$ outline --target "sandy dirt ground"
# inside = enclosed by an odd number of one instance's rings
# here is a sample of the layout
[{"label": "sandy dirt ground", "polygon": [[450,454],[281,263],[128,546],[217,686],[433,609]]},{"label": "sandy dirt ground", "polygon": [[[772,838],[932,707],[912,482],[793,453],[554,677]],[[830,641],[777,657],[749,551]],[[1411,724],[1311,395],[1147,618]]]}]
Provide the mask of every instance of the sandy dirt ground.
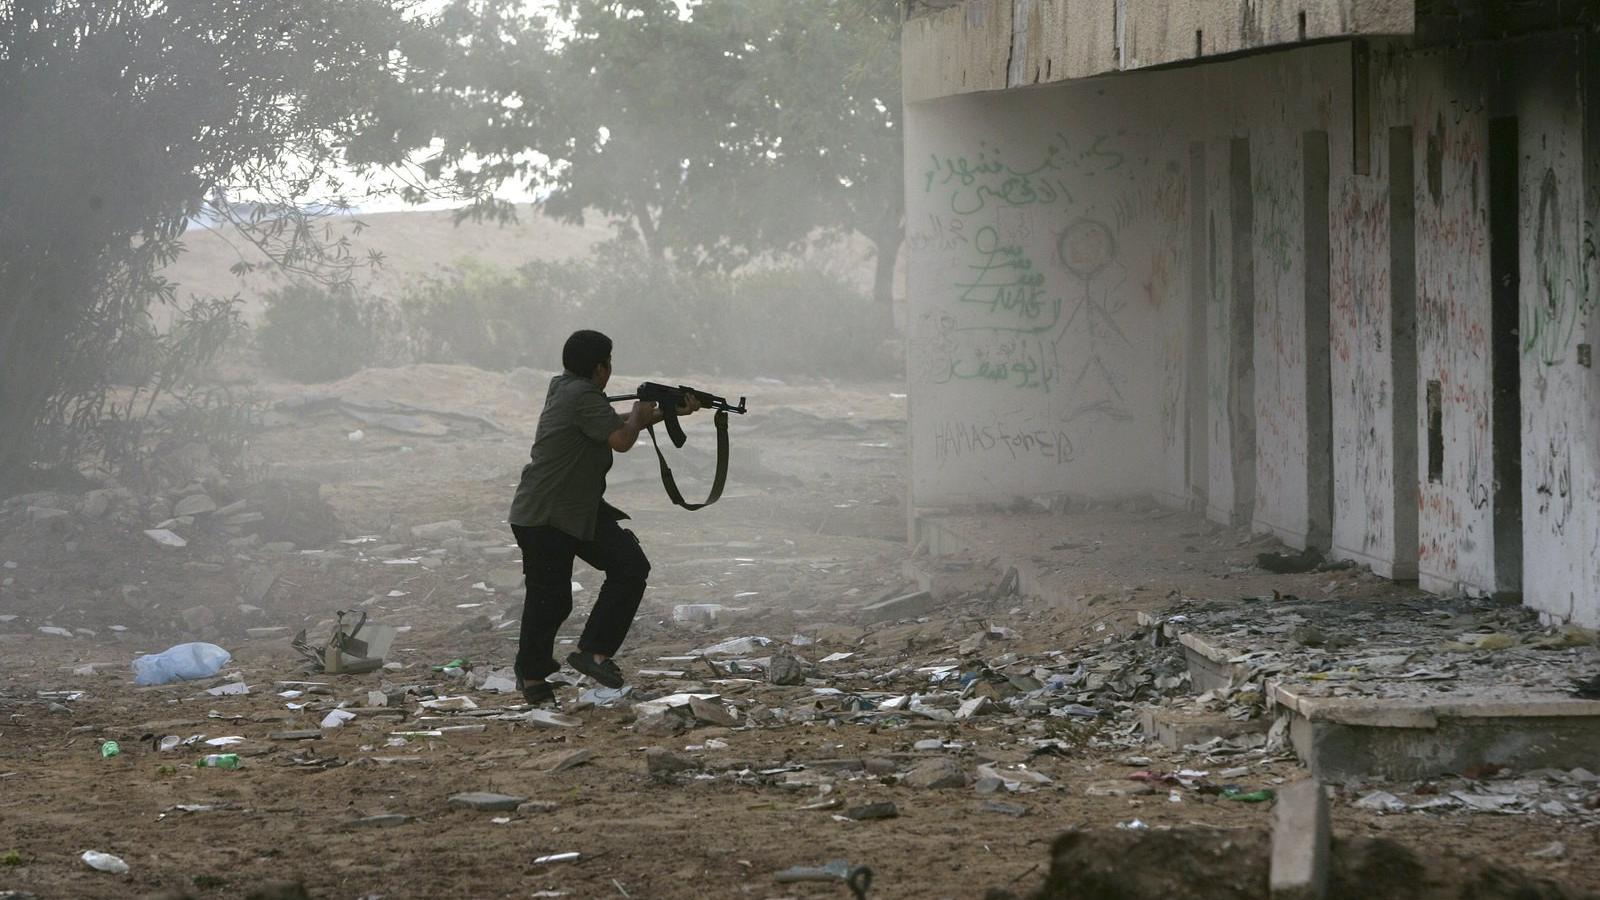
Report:
[{"label": "sandy dirt ground", "polygon": [[[780,871],[841,860],[873,870],[870,898],[1076,896],[1046,882],[1055,838],[1077,828],[1127,838],[1136,819],[1154,833],[1203,827],[1256,846],[1270,828],[1270,803],[1237,802],[1214,790],[1130,781],[1131,772],[1244,767],[1232,780],[1247,794],[1303,775],[1292,758],[1255,752],[1220,761],[1139,743],[1126,730],[1133,701],[1096,718],[996,706],[966,718],[881,711],[882,699],[943,691],[921,667],[977,668],[982,657],[1036,658],[1049,670],[1143,646],[1133,617],[1180,594],[1238,596],[1281,586],[1307,596],[1384,598],[1398,589],[1359,571],[1270,579],[1249,573],[1250,537],[1139,504],[1060,513],[1029,510],[1031,548],[1072,596],[1105,594],[1096,604],[1054,604],[1009,593],[989,559],[920,560],[906,541],[904,396],[897,384],[704,383],[750,397],[751,415],[734,418],[732,484],[720,504],[689,514],[666,502],[647,445],[619,457],[607,498],[626,510],[653,563],[650,590],[621,662],[634,693],[614,707],[581,703],[586,684],[561,689],[563,726],[499,717],[524,711],[517,696],[472,686],[513,659],[520,606],[516,557],[504,515],[536,421],[545,375],[427,366],[364,372],[333,386],[260,385],[273,408],[250,450],[256,476],[316,478],[339,523],[331,537],[284,546],[197,517],[181,550],[155,545],[149,497],[114,498],[99,516],[81,512],[82,496],[39,496],[6,506],[0,525],[0,897],[6,889],[47,897],[850,897],[843,883],[779,883]],[[1497,864],[1582,890],[1600,884],[1597,831],[1576,819],[1542,816],[1383,814],[1352,807],[1349,792],[1334,803],[1334,830],[1345,839],[1387,837],[1412,851],[1442,891],[1456,871]],[[290,635],[326,636],[336,610],[357,610],[400,629],[386,669],[360,676],[305,676]],[[157,687],[135,686],[128,661],[180,641],[204,639],[234,654],[218,677]],[[874,622],[860,607],[909,590],[906,562],[943,573],[932,605],[913,616]],[[637,722],[629,703],[692,690],[717,695],[718,715]],[[710,465],[710,420],[694,419],[678,467],[692,496]],[[408,434],[357,419],[350,411],[389,405],[434,426]],[[756,667],[777,652],[793,653],[807,670],[804,684],[771,685]],[[1240,896],[1263,896],[1265,876],[1220,861],[1194,878],[1240,880]],[[487,791],[523,799],[506,812],[458,808],[451,796]],[[692,651],[745,635],[776,642],[742,655],[703,658]],[[599,585],[597,574],[578,565],[574,636]],[[1111,842],[1101,851],[1147,873],[1164,862]],[[673,609],[686,603],[724,606],[715,622],[677,622]],[[120,856],[127,874],[96,872],[79,859],[86,849]],[[463,695],[477,709],[433,712],[420,701]],[[238,770],[197,767],[206,752],[237,752]],[[326,692],[283,697],[282,680],[326,682]],[[850,810],[887,801],[895,816],[852,820]],[[1019,790],[984,793],[983,766]],[[339,705],[356,712],[341,728],[318,726]],[[157,744],[166,735],[201,740],[164,753]],[[219,506],[243,489],[209,482]],[[243,682],[248,695],[207,693]],[[1531,856],[1559,840],[1564,855]],[[931,772],[951,786],[916,786]],[[433,667],[464,658],[466,672]]]}]

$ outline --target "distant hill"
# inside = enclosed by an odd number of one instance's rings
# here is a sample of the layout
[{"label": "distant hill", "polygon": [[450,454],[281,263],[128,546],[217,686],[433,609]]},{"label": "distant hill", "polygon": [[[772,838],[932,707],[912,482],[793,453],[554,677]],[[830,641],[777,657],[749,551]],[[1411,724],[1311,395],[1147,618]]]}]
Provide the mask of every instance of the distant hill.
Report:
[{"label": "distant hill", "polygon": [[[566,225],[543,215],[530,206],[517,207],[518,221],[508,225],[465,223],[454,225],[451,211],[409,211],[366,214],[326,219],[335,236],[350,233],[356,220],[367,226],[359,235],[351,235],[355,255],[363,257],[370,248],[384,254],[383,267],[358,274],[377,293],[395,295],[415,276],[438,273],[468,256],[499,268],[513,269],[531,261],[554,261],[586,258],[596,246],[614,235],[605,215],[590,215],[583,226]],[[182,237],[187,251],[162,274],[179,285],[178,297],[242,295],[246,320],[254,321],[262,311],[261,296],[284,283],[285,275],[266,267],[239,278],[229,271],[240,260],[265,264],[265,257],[230,231],[193,227]],[[865,294],[871,291],[873,272],[871,245],[862,238],[855,237],[815,254],[810,261],[854,282]],[[166,317],[157,311],[158,323]]]},{"label": "distant hill", "polygon": [[[524,205],[518,208],[518,222],[508,225],[465,223],[453,225],[451,211],[409,211],[356,215],[325,220],[335,235],[350,234],[356,220],[368,226],[358,235],[350,236],[357,256],[364,256],[370,248],[385,255],[382,268],[358,274],[380,293],[394,292],[415,276],[436,273],[468,256],[498,267],[514,268],[527,262],[582,258],[613,234],[603,215],[589,218],[583,226],[565,225]],[[252,320],[261,313],[260,297],[283,283],[284,275],[266,268],[239,278],[229,271],[240,260],[264,264],[265,257],[230,231],[193,227],[182,237],[187,251],[162,274],[179,285],[179,298],[240,294],[245,300],[245,315]]]}]

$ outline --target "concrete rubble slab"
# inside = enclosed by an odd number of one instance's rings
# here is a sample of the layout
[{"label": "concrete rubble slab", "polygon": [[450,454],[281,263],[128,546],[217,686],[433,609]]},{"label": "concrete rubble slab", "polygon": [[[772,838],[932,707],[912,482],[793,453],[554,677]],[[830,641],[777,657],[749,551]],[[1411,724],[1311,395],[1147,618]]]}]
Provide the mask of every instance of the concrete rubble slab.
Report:
[{"label": "concrete rubble slab", "polygon": [[1265,733],[1271,723],[1261,718],[1240,720],[1230,718],[1224,714],[1192,710],[1184,708],[1163,708],[1158,707],[1141,710],[1141,729],[1147,737],[1174,751],[1217,739],[1230,740],[1242,735]]},{"label": "concrete rubble slab", "polygon": [[[1400,780],[1432,778],[1494,765],[1517,769],[1569,769],[1590,764],[1600,736],[1600,701],[1573,695],[1572,676],[1600,666],[1600,649],[1566,634],[1541,627],[1531,614],[1483,600],[1430,598],[1367,610],[1348,603],[1273,603],[1270,612],[1259,603],[1225,611],[1185,613],[1176,629],[1196,691],[1254,691],[1287,730],[1288,743],[1316,777],[1329,780],[1370,777]],[[1171,715],[1155,709],[1145,713],[1147,733],[1155,733],[1157,715]],[[1172,618],[1153,617],[1146,624],[1174,631]]]},{"label": "concrete rubble slab", "polygon": [[453,795],[447,799],[451,807],[463,808],[481,811],[514,811],[529,798],[489,792],[468,792]]},{"label": "concrete rubble slab", "polygon": [[1313,778],[1281,787],[1273,813],[1273,834],[1269,875],[1271,895],[1275,900],[1319,900],[1326,896],[1331,848],[1331,826],[1327,796],[1322,784]]}]

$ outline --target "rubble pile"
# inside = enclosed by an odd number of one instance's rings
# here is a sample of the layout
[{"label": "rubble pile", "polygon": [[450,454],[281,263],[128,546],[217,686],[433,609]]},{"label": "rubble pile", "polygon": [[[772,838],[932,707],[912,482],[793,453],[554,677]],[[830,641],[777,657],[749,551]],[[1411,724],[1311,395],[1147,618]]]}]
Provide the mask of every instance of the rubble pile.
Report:
[{"label": "rubble pile", "polygon": [[1227,664],[1233,667],[1235,686],[1263,690],[1269,681],[1291,682],[1335,697],[1414,698],[1441,693],[1455,694],[1479,686],[1512,685],[1524,690],[1575,691],[1576,675],[1600,672],[1600,644],[1594,631],[1572,625],[1545,627],[1532,610],[1481,598],[1421,596],[1395,604],[1336,599],[1307,600],[1281,595],[1231,603],[1192,601],[1148,619],[1174,641],[1189,633],[1228,653]]}]

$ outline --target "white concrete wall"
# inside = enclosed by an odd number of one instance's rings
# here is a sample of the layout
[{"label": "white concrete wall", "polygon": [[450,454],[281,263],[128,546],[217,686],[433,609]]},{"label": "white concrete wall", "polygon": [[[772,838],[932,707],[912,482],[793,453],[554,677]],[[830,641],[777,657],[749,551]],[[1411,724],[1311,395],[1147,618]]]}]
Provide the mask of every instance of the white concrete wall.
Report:
[{"label": "white concrete wall", "polygon": [[[1370,51],[1370,119],[1357,129],[1350,44],[1326,44],[1195,68],[1019,91],[972,94],[910,104],[907,113],[909,351],[913,504],[924,507],[1060,492],[1096,496],[1145,492],[1183,503],[1192,479],[1203,483],[1210,517],[1276,533],[1297,547],[1307,538],[1309,454],[1302,141],[1307,130],[1327,132],[1329,149],[1329,361],[1332,390],[1333,553],[1440,592],[1521,588],[1527,603],[1553,619],[1600,626],[1600,372],[1579,358],[1594,343],[1600,283],[1594,224],[1600,217],[1600,56],[1569,36],[1452,50],[1414,51],[1380,41]],[[1520,320],[1515,333],[1491,334],[1488,137],[1491,117],[1512,115],[1519,121]],[[1515,341],[1521,382],[1522,552],[1496,568],[1492,352],[1497,341]],[[1397,366],[1391,242],[1391,126],[1410,126],[1414,212],[1415,378]],[[1439,480],[1428,478],[1427,387],[1441,385],[1443,450]],[[1204,403],[1205,473],[1191,474],[1189,403]],[[1191,303],[1204,301],[1204,365],[1192,360]],[[1253,238],[1234,247],[1235,197],[1248,198]],[[1230,149],[1241,136],[1250,139],[1248,184],[1233,178]],[[1235,251],[1248,252],[1254,276],[1248,297],[1235,281]],[[1234,420],[1241,406],[1255,413],[1250,447],[1240,448]],[[1190,146],[1204,146],[1204,169],[1191,184]],[[1245,385],[1234,378],[1246,350],[1254,367]],[[1254,449],[1254,465],[1236,473],[1238,449]],[[1190,385],[1191,361],[1208,381]]]},{"label": "white concrete wall", "polygon": [[1306,333],[1303,168],[1303,134],[1310,129],[1328,132],[1331,170],[1349,171],[1349,44],[1335,44],[1247,60],[1228,66],[1236,80],[1230,88],[1241,96],[1252,96],[1250,85],[1275,84],[1274,92],[1253,92],[1259,103],[1243,111],[1251,142],[1254,253],[1255,331],[1256,482],[1254,528],[1276,534],[1293,546],[1305,546],[1307,531],[1307,405],[1319,402],[1306,396]]},{"label": "white concrete wall", "polygon": [[1180,109],[1178,81],[1165,76],[1026,93],[949,98],[907,109],[909,357],[914,501],[925,506],[1060,491],[1102,495],[1152,490],[1163,478],[1162,380],[1183,367],[1168,365],[1164,322],[1186,314],[1186,145],[1169,117]]},{"label": "white concrete wall", "polygon": [[[908,107],[908,269],[914,501],[925,506],[1059,491],[1091,495],[1147,492],[1184,497],[1186,364],[1189,306],[1189,142],[1206,142],[1208,255],[1208,360],[1210,420],[1209,497],[1219,519],[1231,514],[1233,491],[1229,368],[1235,303],[1255,303],[1253,400],[1258,465],[1253,524],[1303,542],[1306,529],[1304,278],[1297,249],[1303,231],[1300,164],[1302,132],[1321,128],[1336,147],[1347,147],[1348,134],[1332,124],[1347,116],[1348,47],[1328,45],[1228,63],[1200,70],[1004,94],[949,98]],[[1251,138],[1252,255],[1257,273],[1254,299],[1233,297],[1230,141],[1245,134]],[[1285,86],[1275,99],[1253,89],[1263,82]]]},{"label": "white concrete wall", "polygon": [[1416,126],[1414,147],[1419,168],[1417,210],[1417,298],[1419,390],[1425,398],[1428,381],[1439,381],[1442,400],[1443,470],[1439,481],[1428,479],[1427,403],[1419,402],[1419,579],[1424,589],[1439,592],[1466,590],[1488,592],[1494,589],[1493,553],[1490,334],[1490,278],[1487,153],[1490,115],[1487,85],[1493,61],[1469,50],[1420,54],[1413,57],[1412,116]]},{"label": "white concrete wall", "polygon": [[1600,470],[1594,463],[1600,436],[1600,395],[1594,388],[1593,368],[1579,363],[1578,346],[1594,340],[1595,307],[1600,299],[1593,220],[1585,217],[1584,92],[1574,73],[1581,71],[1585,47],[1577,35],[1522,41],[1504,51],[1516,55],[1517,89],[1507,100],[1519,121],[1521,258],[1520,325],[1522,408],[1523,593],[1527,603],[1553,619],[1600,626]]},{"label": "white concrete wall", "polygon": [[[1331,364],[1334,401],[1334,461],[1335,509],[1332,552],[1337,558],[1354,560],[1387,577],[1415,578],[1417,574],[1415,536],[1416,411],[1420,403],[1413,373],[1410,381],[1409,416],[1401,425],[1411,436],[1407,484],[1396,487],[1396,392],[1390,250],[1390,180],[1398,171],[1389,155],[1390,127],[1411,125],[1408,109],[1409,67],[1396,46],[1371,54],[1373,96],[1370,141],[1371,166],[1367,174],[1357,173],[1350,164],[1334,165],[1331,239]],[[1410,507],[1410,529],[1397,521],[1402,503]],[[1409,540],[1403,540],[1399,531],[1409,530]]]},{"label": "white concrete wall", "polygon": [[1206,229],[1207,260],[1205,264],[1208,332],[1206,342],[1208,383],[1205,391],[1209,440],[1207,517],[1218,522],[1234,525],[1236,496],[1239,487],[1234,480],[1234,456],[1236,449],[1230,419],[1232,404],[1238,401],[1231,388],[1236,304],[1243,301],[1235,295],[1233,280],[1232,197],[1230,186],[1230,148],[1227,141],[1214,137],[1207,142],[1206,171],[1207,216]]}]

